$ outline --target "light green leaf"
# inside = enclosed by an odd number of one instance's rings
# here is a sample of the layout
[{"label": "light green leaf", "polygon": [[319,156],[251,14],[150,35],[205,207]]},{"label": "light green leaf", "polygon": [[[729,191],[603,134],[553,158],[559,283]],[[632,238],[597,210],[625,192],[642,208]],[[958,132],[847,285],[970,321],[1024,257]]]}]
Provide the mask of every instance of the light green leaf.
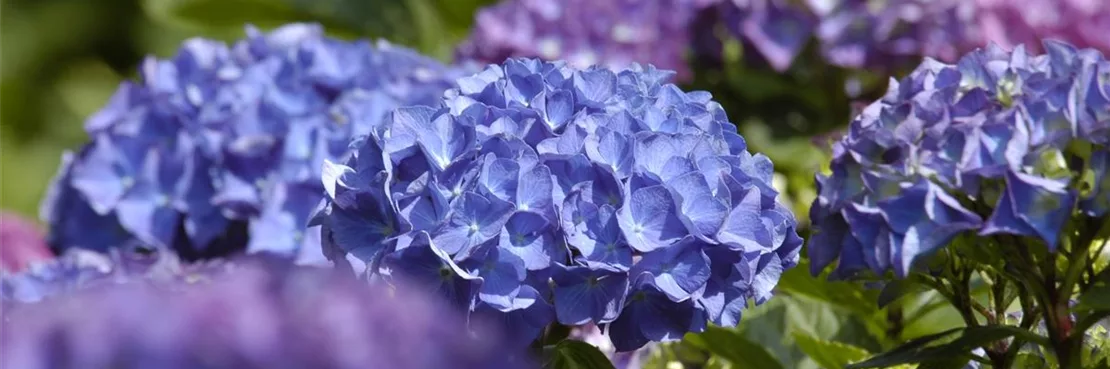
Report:
[{"label": "light green leaf", "polygon": [[1051,363],[1043,357],[1043,356],[1027,352],[1021,352],[1016,355],[1012,367],[1014,369],[1049,369],[1057,367],[1054,363]]},{"label": "light green leaf", "polygon": [[1079,301],[1075,308],[1077,310],[1100,311],[1110,310],[1110,284],[1098,283],[1080,296]]},{"label": "light green leaf", "polygon": [[[1040,343],[1046,343],[1046,339],[1027,330],[1011,326],[983,326],[949,330],[915,339],[893,350],[878,355],[863,362],[850,365],[849,368],[884,368],[892,365],[927,362],[939,358],[951,358],[970,355],[972,350],[1006,338],[1017,336],[1029,342]],[[946,340],[955,337],[951,342]]]},{"label": "light green leaf", "polygon": [[796,332],[793,335],[797,346],[821,367],[827,369],[841,369],[851,363],[862,360],[871,355],[868,351],[858,347],[838,342],[829,341],[816,338]]},{"label": "light green leaf", "polygon": [[712,326],[702,333],[697,335],[690,335],[686,337],[687,342],[731,362],[733,369],[784,369],[783,365],[777,360],[762,346],[733,330]]},{"label": "light green leaf", "polygon": [[884,287],[880,292],[878,298],[878,306],[883,307],[907,295],[919,293],[927,288],[911,278],[906,279],[898,279],[887,282]]}]

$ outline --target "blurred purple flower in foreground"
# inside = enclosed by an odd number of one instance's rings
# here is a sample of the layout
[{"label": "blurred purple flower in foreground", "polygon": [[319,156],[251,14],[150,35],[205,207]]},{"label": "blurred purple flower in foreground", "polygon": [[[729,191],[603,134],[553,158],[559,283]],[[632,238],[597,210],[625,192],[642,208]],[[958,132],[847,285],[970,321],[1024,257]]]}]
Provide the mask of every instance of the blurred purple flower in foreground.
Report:
[{"label": "blurred purple flower in foreground", "polygon": [[11,213],[0,212],[0,273],[16,273],[26,268],[32,263],[47,260],[53,257],[44,239],[44,234],[36,224]]},{"label": "blurred purple flower in foreground", "polygon": [[512,358],[496,340],[477,337],[461,327],[465,323],[450,309],[407,291],[365,286],[361,281],[323,269],[294,266],[278,259],[258,258],[237,261],[221,276],[162,284],[130,283],[58,296],[35,304],[13,305],[4,311],[0,367],[34,369],[45,368],[296,368],[487,369],[525,367],[509,363],[524,357]]}]

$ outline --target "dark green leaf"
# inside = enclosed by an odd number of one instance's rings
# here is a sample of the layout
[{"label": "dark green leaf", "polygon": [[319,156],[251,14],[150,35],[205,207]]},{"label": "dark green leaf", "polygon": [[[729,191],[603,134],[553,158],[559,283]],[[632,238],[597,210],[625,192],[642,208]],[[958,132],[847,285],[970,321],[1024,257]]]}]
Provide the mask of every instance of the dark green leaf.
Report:
[{"label": "dark green leaf", "polygon": [[[1017,327],[1009,326],[983,326],[950,330],[916,339],[890,351],[876,356],[863,362],[850,365],[849,368],[881,368],[901,364],[920,363],[941,358],[949,358],[969,355],[972,350],[1006,338],[1017,336],[1027,341],[1041,344],[1046,343],[1046,339],[1031,332]],[[945,343],[940,343],[951,337],[957,337]]]},{"label": "dark green leaf", "polygon": [[874,290],[865,289],[860,283],[843,281],[829,281],[819,277],[814,277],[809,274],[808,262],[803,260],[798,266],[784,273],[776,289],[794,295],[802,295],[848,309],[864,316],[870,316],[879,312],[879,306],[874,302],[877,295]]},{"label": "dark green leaf", "polygon": [[925,361],[918,365],[917,369],[964,369],[970,360],[969,356],[963,355],[950,357],[930,359]]},{"label": "dark green leaf", "polygon": [[553,346],[548,346],[549,350],[545,350],[544,369],[615,369],[610,360],[596,347],[588,343],[575,340],[565,340]]},{"label": "dark green leaf", "polygon": [[906,278],[908,279],[898,279],[887,282],[883,289],[880,292],[878,298],[878,306],[883,307],[887,306],[892,302],[908,294],[920,292],[926,288],[912,279]]},{"label": "dark green leaf", "polygon": [[730,362],[733,368],[740,369],[783,369],[783,365],[779,362],[762,346],[750,340],[736,331],[718,327],[712,326],[702,333],[697,335],[688,335],[686,339],[690,343],[714,354]]},{"label": "dark green leaf", "polygon": [[916,338],[892,350],[873,357],[863,362],[851,364],[847,368],[879,368],[907,363],[915,363],[925,360],[918,357],[920,352],[928,348],[930,344],[947,338],[961,331],[961,328],[957,328]]},{"label": "dark green leaf", "polygon": [[795,333],[794,338],[796,343],[800,349],[821,367],[827,369],[839,369],[843,368],[849,364],[864,359],[871,354],[867,351],[858,347],[843,343],[823,340],[799,333]]},{"label": "dark green leaf", "polygon": [[1080,296],[1078,305],[1074,308],[1080,310],[1110,310],[1110,285],[1101,283],[1096,285]]},{"label": "dark green leaf", "polygon": [[1014,369],[1043,369],[1056,367],[1054,365],[1050,365],[1049,361],[1044,358],[1043,356],[1026,352],[1021,352],[1016,355],[1012,367]]}]

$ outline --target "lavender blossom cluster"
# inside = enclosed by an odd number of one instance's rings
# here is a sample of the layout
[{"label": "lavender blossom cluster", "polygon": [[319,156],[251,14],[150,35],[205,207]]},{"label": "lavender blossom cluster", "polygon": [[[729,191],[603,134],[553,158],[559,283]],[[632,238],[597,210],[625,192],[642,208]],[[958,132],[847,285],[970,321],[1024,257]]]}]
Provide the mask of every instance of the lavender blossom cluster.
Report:
[{"label": "lavender blossom cluster", "polygon": [[721,2],[719,6],[724,15],[722,19],[733,35],[751,45],[770,66],[779,71],[787,70],[811,39],[817,39],[821,55],[829,64],[850,68],[889,65],[891,60],[926,55],[948,59],[956,56],[961,50],[952,49],[968,43],[965,25],[968,17],[967,4],[958,0],[923,1],[911,0],[870,1],[864,0],[812,1],[801,3],[782,0],[738,0]]},{"label": "lavender blossom cluster", "polygon": [[811,210],[814,234],[808,247],[814,274],[839,258],[834,275],[847,276],[869,269],[879,274],[891,269],[899,276],[907,275],[915,263],[949,244],[956,235],[967,232],[981,236],[1012,235],[1033,238],[1055,251],[1070,219],[1081,219],[1076,226],[1108,224],[1110,216],[1110,63],[1097,50],[1076,48],[1063,42],[1045,41],[1043,55],[1031,55],[1020,46],[1010,53],[994,45],[964,56],[954,66],[929,59],[901,82],[892,82],[887,94],[851,122],[847,135],[834,146],[831,175],[818,175],[819,196]]},{"label": "lavender blossom cluster", "polygon": [[978,32],[982,42],[992,41],[1007,49],[1023,44],[1030,51],[1041,52],[1040,43],[1041,38],[1051,38],[1067,41],[1078,47],[1090,47],[1104,52],[1110,52],[1110,6],[1109,2],[1098,0],[1040,0],[1028,2],[997,0],[979,0],[975,3],[978,10],[976,15]]},{"label": "lavender blossom cluster", "polygon": [[1021,44],[1037,52],[1041,38],[1063,39],[1077,45],[1110,52],[1110,4],[1097,0],[1038,0],[1032,3],[1004,0],[666,0],[654,1],[632,0],[504,0],[479,12],[470,38],[458,48],[459,59],[498,63],[509,57],[536,57],[548,60],[565,60],[580,69],[595,64],[621,69],[633,62],[648,63],[679,72],[679,79],[687,80],[690,75],[685,58],[692,44],[700,55],[721,55],[723,44],[716,26],[722,26],[776,71],[786,71],[807,45],[815,40],[821,57],[831,65],[849,68],[879,67],[889,68],[917,62],[922,55],[952,62],[968,52],[994,41],[1008,48]]},{"label": "lavender blossom cluster", "polygon": [[829,64],[851,68],[892,66],[924,56],[953,62],[966,53],[993,42],[1009,49],[1022,44],[1030,51],[1039,51],[1041,38],[1066,40],[1078,46],[1110,51],[1110,34],[1104,31],[1110,23],[1110,4],[1095,0],[1038,1],[1033,3],[1003,0],[982,0],[972,1],[950,0],[844,0],[795,2],[787,0],[732,0],[720,2],[718,6],[725,23],[735,36],[750,44],[773,68],[781,71],[787,69],[811,39],[816,39],[821,55]]},{"label": "lavender blossom cluster", "polygon": [[561,1],[539,0],[505,0],[498,4],[482,9],[477,13],[472,33],[468,40],[458,47],[457,54],[461,59],[492,63],[500,63],[510,57],[541,58],[545,60],[564,60],[573,67],[582,68],[599,65],[622,70],[634,63],[652,64],[664,69],[677,70],[680,80],[690,75],[684,58],[690,39],[689,28],[698,10],[708,6],[718,0],[604,0],[571,0]]},{"label": "lavender blossom cluster", "polygon": [[289,368],[503,369],[531,367],[522,353],[504,349],[494,332],[484,332],[475,326],[468,330],[460,314],[438,300],[406,288],[394,290],[384,285],[368,286],[363,282],[330,270],[295,266],[285,258],[251,257],[228,262],[226,269],[199,273],[200,278],[154,284],[133,280],[57,296],[35,303],[5,305],[0,326],[0,367],[30,369],[99,368],[218,369]]},{"label": "lavender blossom cluster", "polygon": [[317,232],[305,232],[304,225],[324,194],[319,181],[323,160],[343,158],[351,138],[369,132],[393,107],[436,103],[461,71],[386,42],[344,41],[324,37],[321,26],[295,23],[264,34],[249,26],[246,39],[231,45],[203,39],[186,40],[176,57],[166,60],[148,59],[140,66],[138,81],[123,83],[107,105],[86,121],[85,128],[92,142],[66,156],[44,204],[42,218],[50,227],[49,243],[56,249],[82,248],[96,250],[137,245],[175,251],[190,259],[227,255],[245,248],[249,252],[265,251],[292,256],[306,262],[323,261]]},{"label": "lavender blossom cluster", "polygon": [[514,58],[459,81],[439,106],[398,108],[385,123],[355,144],[357,151],[345,164],[327,164],[324,179],[330,204],[319,215],[326,252],[338,259],[348,252],[365,262],[369,276],[416,281],[434,289],[474,315],[504,320],[518,343],[532,342],[549,323],[602,325],[618,351],[631,351],[651,341],[679,340],[686,332],[701,332],[708,321],[733,326],[750,299],[760,303],[770,297],[782,271],[797,264],[801,243],[793,214],[775,200],[779,194],[771,187],[772,161],[760,154],[752,155],[719,105],[705,92],[685,92],[668,82],[674,72],[636,65],[619,72],[596,67],[577,71],[564,63]]}]

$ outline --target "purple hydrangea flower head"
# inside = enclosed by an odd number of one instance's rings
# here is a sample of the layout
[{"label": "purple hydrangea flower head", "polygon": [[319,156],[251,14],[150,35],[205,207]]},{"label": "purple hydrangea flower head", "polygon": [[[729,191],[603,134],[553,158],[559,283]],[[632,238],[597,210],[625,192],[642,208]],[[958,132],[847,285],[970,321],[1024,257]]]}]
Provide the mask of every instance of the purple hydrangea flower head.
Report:
[{"label": "purple hydrangea flower head", "polygon": [[83,290],[34,303],[10,305],[5,311],[1,329],[4,345],[0,346],[0,363],[5,367],[34,369],[41,368],[264,368],[287,367],[310,368],[397,368],[402,369],[475,368],[490,369],[526,367],[528,357],[500,346],[496,331],[484,331],[475,326],[468,329],[459,312],[413,289],[397,289],[381,284],[371,286],[332,270],[293,266],[289,260],[257,257],[232,261],[227,268],[200,272],[205,278],[147,283],[132,280],[103,288]]},{"label": "purple hydrangea flower head", "polygon": [[600,1],[578,0],[557,1],[541,0],[504,0],[498,4],[482,9],[477,13],[473,32],[469,39],[458,48],[460,58],[492,63],[500,63],[510,57],[525,57],[566,61],[575,67],[583,68],[594,65],[603,65],[615,68],[624,68],[635,62],[652,64],[667,69],[679,71],[679,78],[686,78],[688,74],[684,57],[689,40],[689,29],[697,11],[719,0],[604,0]]},{"label": "purple hydrangea flower head", "polygon": [[323,178],[329,201],[314,220],[323,225],[324,247],[337,259],[354,254],[370,276],[416,280],[479,315],[501,317],[522,344],[532,341],[549,324],[604,326],[618,351],[631,351],[651,341],[679,340],[686,332],[702,330],[708,321],[734,326],[749,298],[761,303],[769,297],[783,270],[795,266],[801,244],[793,214],[777,202],[777,193],[771,185],[772,163],[765,155],[751,154],[720,106],[706,92],[685,92],[668,82],[674,72],[635,65],[621,72],[599,67],[573,69],[564,63],[512,58],[459,81],[438,107],[405,107],[394,111],[387,122],[353,143],[356,153],[343,164],[327,163]]},{"label": "purple hydrangea flower head", "polygon": [[773,68],[780,71],[786,70],[811,39],[816,39],[821,56],[830,64],[842,67],[857,68],[890,65],[892,61],[908,60],[925,55],[947,60],[954,59],[964,47],[978,45],[975,29],[965,26],[974,20],[972,5],[956,0],[923,1],[919,0],[811,0],[798,2],[782,0],[733,0],[720,2],[718,6],[722,21],[734,36],[742,40]]},{"label": "purple hydrangea flower head", "polygon": [[809,247],[815,273],[839,258],[835,275],[846,276],[867,268],[879,273],[892,269],[897,275],[906,276],[916,261],[948,245],[956,235],[966,232],[983,236],[1002,234],[1032,237],[1055,251],[1065,225],[1077,211],[1093,218],[1095,225],[1106,221],[1106,156],[1110,135],[1110,63],[1099,52],[1053,41],[1045,41],[1046,55],[1029,55],[1021,45],[1011,53],[993,45],[966,55],[953,65],[928,59],[902,81],[892,81],[886,96],[872,104],[852,121],[846,136],[834,145],[830,174],[817,176],[819,195],[811,210],[814,234]]},{"label": "purple hydrangea flower head", "polygon": [[[716,3],[719,18],[735,37],[740,39],[771,67],[780,71],[786,70],[810,40],[815,38],[821,57],[829,64],[848,68],[901,66],[925,56],[954,63],[963,54],[993,42],[1008,50],[1023,44],[1029,52],[1041,52],[1040,39],[1056,39],[1106,52],[1110,50],[1110,35],[1103,31],[1110,25],[1110,5],[1098,0],[1044,0],[1031,3],[1002,0],[963,1],[959,0],[729,0]],[[711,27],[700,27],[698,33],[711,33]],[[719,48],[720,43],[707,43],[708,47]],[[704,50],[711,55],[719,54],[717,50]]]},{"label": "purple hydrangea flower head", "polygon": [[35,263],[51,259],[53,255],[46,243],[44,234],[36,224],[15,214],[0,211],[0,273],[17,273]]},{"label": "purple hydrangea flower head", "polygon": [[976,17],[982,38],[997,43],[1006,48],[1023,45],[1030,51],[1041,52],[1039,40],[1047,38],[1065,40],[1079,47],[1088,47],[1106,52],[1110,51],[1110,33],[1105,32],[1110,26],[1110,3],[1097,0],[1076,0],[1020,2],[997,0],[978,0],[975,5],[979,10]]},{"label": "purple hydrangea flower head", "polygon": [[174,57],[164,60],[149,58],[141,66],[138,81],[123,83],[105,107],[87,120],[85,128],[92,141],[76,152],[67,154],[42,215],[49,224],[51,245],[59,250],[77,247],[102,250],[128,243],[175,250],[190,259],[223,255],[244,247],[248,252],[265,251],[297,257],[304,262],[323,261],[316,232],[304,232],[304,224],[325,193],[318,180],[324,160],[344,157],[351,137],[371,132],[393,107],[435,103],[462,71],[385,42],[343,41],[326,37],[320,25],[290,24],[266,34],[248,26],[247,38],[231,45],[203,39],[188,39]]}]

